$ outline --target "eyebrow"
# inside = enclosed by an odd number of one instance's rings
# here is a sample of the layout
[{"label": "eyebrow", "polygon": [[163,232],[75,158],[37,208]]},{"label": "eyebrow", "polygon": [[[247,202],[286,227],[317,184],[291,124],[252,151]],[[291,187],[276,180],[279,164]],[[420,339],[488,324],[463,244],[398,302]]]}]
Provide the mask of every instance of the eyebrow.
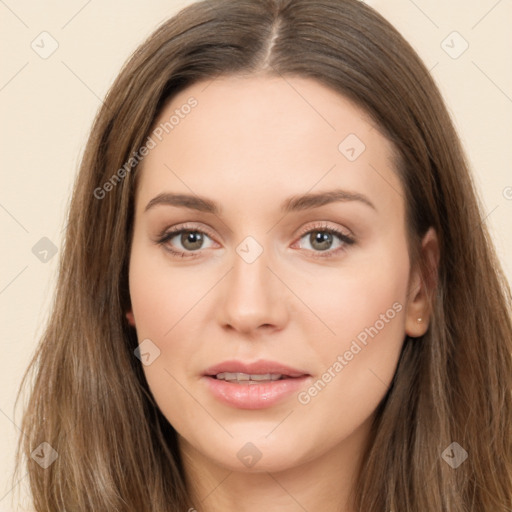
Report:
[{"label": "eyebrow", "polygon": [[[359,193],[338,189],[328,191],[292,196],[284,201],[281,206],[281,212],[286,213],[317,208],[335,202],[359,202],[371,208],[376,211],[377,209],[373,203],[365,196]],[[145,208],[145,212],[158,205],[165,205],[169,206],[182,207],[216,215],[220,215],[222,210],[218,204],[207,198],[195,195],[170,193],[166,192],[158,195],[149,201]]]}]

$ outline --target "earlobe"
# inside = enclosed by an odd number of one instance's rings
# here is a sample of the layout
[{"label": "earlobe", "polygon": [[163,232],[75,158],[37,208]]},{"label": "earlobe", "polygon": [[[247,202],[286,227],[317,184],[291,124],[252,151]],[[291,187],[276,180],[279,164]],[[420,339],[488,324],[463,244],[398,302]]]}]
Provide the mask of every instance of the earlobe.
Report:
[{"label": "earlobe", "polygon": [[411,337],[419,337],[424,335],[428,329],[432,306],[432,300],[437,282],[437,276],[439,261],[439,247],[437,235],[434,229],[430,228],[424,237],[421,246],[421,251],[419,256],[419,260],[411,273],[410,283],[408,294],[405,328],[406,334]]},{"label": "earlobe", "polygon": [[132,310],[129,310],[125,315],[128,322],[131,326],[135,327],[135,321],[134,316]]}]

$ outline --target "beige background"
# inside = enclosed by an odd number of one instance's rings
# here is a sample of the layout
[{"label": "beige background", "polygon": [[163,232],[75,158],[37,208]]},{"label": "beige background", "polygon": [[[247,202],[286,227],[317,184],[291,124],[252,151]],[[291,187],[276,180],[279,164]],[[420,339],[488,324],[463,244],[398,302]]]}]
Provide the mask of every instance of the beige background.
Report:
[{"label": "beige background", "polygon": [[[55,281],[59,253],[44,264],[32,252],[32,247],[43,237],[49,238],[57,248],[61,245],[65,211],[89,127],[102,99],[127,57],[161,22],[192,1],[184,0],[157,0],[149,1],[91,0],[55,1],[50,5],[34,1],[0,0],[0,28],[3,62],[0,74],[0,102],[2,125],[2,170],[0,200],[0,221],[2,236],[0,291],[2,356],[0,360],[0,451],[0,511],[18,510],[19,495],[26,496],[26,471],[13,490],[10,478],[20,415],[19,410],[14,413],[14,400],[22,374],[34,350],[48,313]],[[490,228],[508,278],[512,282],[512,175],[511,171],[512,151],[512,70],[510,66],[512,3],[507,0],[459,0],[448,2],[440,0],[367,0],[397,27],[420,54],[441,88],[467,151],[484,206],[484,220]],[[41,46],[39,34],[46,30],[58,43],[58,49],[45,60],[31,48],[32,41]],[[466,41],[469,48],[457,58],[451,58],[463,50]],[[45,49],[50,48],[51,39],[46,39]],[[455,30],[461,35],[447,38]]]}]

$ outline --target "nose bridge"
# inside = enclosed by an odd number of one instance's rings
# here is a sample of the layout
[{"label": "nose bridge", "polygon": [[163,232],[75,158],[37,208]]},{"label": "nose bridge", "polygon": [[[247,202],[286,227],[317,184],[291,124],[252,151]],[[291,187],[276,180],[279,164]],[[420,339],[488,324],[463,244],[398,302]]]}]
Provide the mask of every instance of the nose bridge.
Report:
[{"label": "nose bridge", "polygon": [[237,245],[233,257],[233,267],[227,280],[224,298],[222,302],[222,322],[230,325],[238,330],[249,331],[263,325],[281,326],[283,322],[286,308],[279,282],[268,268],[272,261],[270,248],[262,246],[266,242],[257,240],[254,236],[248,236]]}]

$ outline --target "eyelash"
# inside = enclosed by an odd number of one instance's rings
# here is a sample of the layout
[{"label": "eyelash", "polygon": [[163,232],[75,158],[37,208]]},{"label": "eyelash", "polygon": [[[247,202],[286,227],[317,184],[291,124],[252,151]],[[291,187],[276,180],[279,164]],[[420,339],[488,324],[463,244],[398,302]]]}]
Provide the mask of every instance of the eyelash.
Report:
[{"label": "eyelash", "polygon": [[[214,238],[207,230],[199,229],[193,226],[187,225],[182,225],[170,230],[164,230],[158,237],[156,243],[165,247],[166,250],[176,257],[187,258],[194,258],[200,256],[201,250],[184,252],[173,249],[166,243],[176,236],[185,232],[201,233],[212,239]],[[343,245],[334,250],[320,251],[312,251],[312,256],[316,258],[329,258],[337,256],[339,252],[347,250],[347,245],[351,245],[355,243],[355,239],[335,228],[322,224],[317,224],[302,231],[298,238],[299,242],[305,235],[315,231],[320,232],[325,232],[337,236],[343,243]]]}]

